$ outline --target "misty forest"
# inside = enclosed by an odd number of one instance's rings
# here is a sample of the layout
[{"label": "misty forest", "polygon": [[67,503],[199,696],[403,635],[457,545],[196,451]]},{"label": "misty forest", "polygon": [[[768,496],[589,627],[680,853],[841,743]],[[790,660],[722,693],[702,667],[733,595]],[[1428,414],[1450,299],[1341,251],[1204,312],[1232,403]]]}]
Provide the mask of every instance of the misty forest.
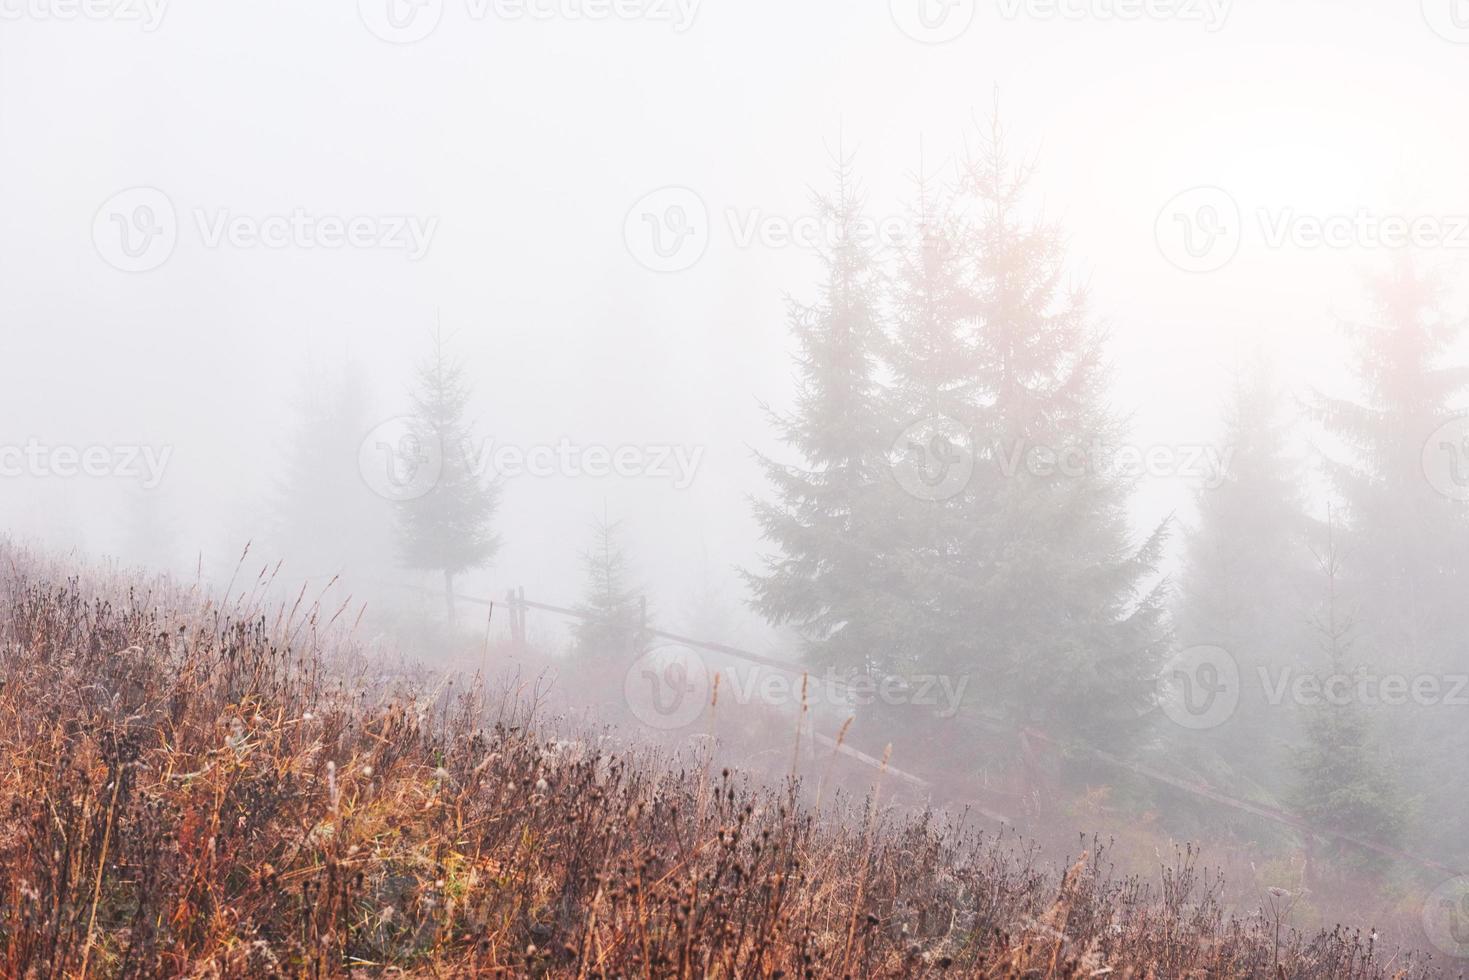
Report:
[{"label": "misty forest", "polygon": [[0,173],[11,190],[0,242],[0,976],[1462,978],[1469,957],[1469,261],[1468,11],[1460,0],[1272,6],[1233,0],[893,0],[854,8],[747,0],[366,0],[307,9],[272,0],[239,10],[174,8],[168,0],[21,0],[0,6]]}]

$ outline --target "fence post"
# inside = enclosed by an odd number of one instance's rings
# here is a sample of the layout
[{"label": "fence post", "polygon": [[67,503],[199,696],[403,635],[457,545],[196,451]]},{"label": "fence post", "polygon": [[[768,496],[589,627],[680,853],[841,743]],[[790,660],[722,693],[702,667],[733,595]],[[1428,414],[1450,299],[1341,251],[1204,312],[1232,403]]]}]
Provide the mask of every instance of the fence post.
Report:
[{"label": "fence post", "polygon": [[524,646],[524,636],[522,616],[523,612],[517,601],[516,589],[512,588],[507,591],[507,606],[508,610],[512,645],[518,650]]}]

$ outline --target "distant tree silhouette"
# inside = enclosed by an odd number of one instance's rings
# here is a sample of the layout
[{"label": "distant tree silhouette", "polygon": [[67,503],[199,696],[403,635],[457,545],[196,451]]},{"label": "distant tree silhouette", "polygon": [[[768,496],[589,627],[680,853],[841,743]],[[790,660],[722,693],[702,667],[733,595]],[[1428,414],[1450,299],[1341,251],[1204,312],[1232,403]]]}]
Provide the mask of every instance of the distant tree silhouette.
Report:
[{"label": "distant tree silhouette", "polygon": [[429,355],[418,367],[412,402],[415,419],[432,438],[442,454],[442,467],[437,482],[424,496],[398,504],[399,547],[402,563],[408,568],[442,572],[447,616],[451,624],[455,619],[455,576],[491,563],[501,543],[491,527],[499,502],[499,489],[473,470],[472,428],[465,415],[472,393],[462,363],[449,355],[441,332],[435,333]]}]

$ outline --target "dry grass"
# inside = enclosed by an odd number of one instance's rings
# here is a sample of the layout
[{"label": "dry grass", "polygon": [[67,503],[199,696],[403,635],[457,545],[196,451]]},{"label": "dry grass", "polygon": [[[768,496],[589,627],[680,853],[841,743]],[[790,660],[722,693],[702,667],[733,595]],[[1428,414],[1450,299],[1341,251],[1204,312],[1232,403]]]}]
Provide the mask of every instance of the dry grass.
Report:
[{"label": "dry grass", "polygon": [[596,740],[545,733],[514,691],[490,702],[475,692],[414,690],[383,676],[366,683],[328,615],[308,604],[266,615],[246,599],[222,610],[184,589],[63,571],[0,544],[0,974],[7,976],[247,976],[405,973],[424,976],[685,977],[967,976],[990,977],[1375,977],[1428,975],[1426,962],[1384,953],[1357,931],[1295,936],[1265,915],[1234,919],[1220,905],[1220,882],[1200,872],[1188,848],[1167,861],[1157,885],[1113,873],[1097,841],[1059,875],[1041,868],[1033,850],[942,815],[900,815],[871,800],[830,800],[819,815],[802,805],[796,784],[773,787],[653,749],[611,753]]}]

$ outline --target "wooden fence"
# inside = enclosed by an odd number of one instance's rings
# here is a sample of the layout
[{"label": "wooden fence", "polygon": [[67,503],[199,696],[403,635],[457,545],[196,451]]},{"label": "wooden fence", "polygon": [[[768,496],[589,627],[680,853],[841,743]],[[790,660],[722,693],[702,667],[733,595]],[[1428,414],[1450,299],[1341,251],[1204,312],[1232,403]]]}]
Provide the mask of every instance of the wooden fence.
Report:
[{"label": "wooden fence", "polygon": [[[1059,751],[1081,752],[1101,764],[1124,770],[1192,796],[1312,835],[1331,839],[1451,877],[1466,873],[1425,857],[1349,833],[1313,827],[1305,818],[1280,808],[1239,799],[1192,780],[1182,778],[1092,747],[1067,745],[1031,728],[1016,733],[993,721],[983,720],[979,723],[994,734],[1024,737]],[[694,649],[707,651],[801,677],[810,673],[801,665],[728,645],[646,627],[646,602],[643,606],[644,634]],[[512,641],[522,646],[526,643],[526,612],[537,611],[574,619],[588,618],[580,611],[525,599],[524,588],[510,589],[503,603],[509,614]],[[859,764],[883,771],[913,786],[924,789],[932,788],[927,780],[896,767],[829,736],[813,733],[813,741]],[[496,602],[482,598],[456,594],[456,601],[487,607],[492,617]],[[970,808],[989,819],[1014,826],[1014,820],[979,805]],[[398,586],[432,594],[433,590]]]}]

